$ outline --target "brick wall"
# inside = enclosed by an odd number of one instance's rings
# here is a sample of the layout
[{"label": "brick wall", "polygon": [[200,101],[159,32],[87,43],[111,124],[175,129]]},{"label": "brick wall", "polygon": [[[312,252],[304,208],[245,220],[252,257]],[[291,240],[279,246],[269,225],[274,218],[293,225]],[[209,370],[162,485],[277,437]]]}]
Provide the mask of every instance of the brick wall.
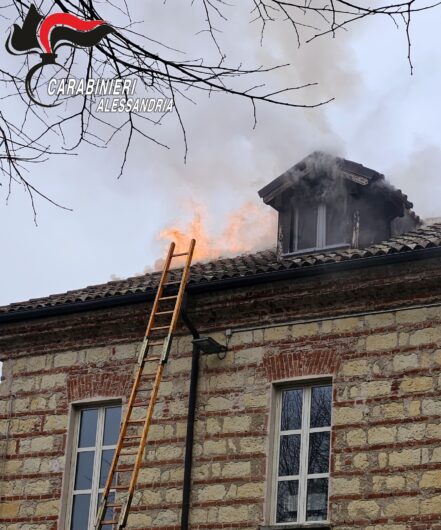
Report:
[{"label": "brick wall", "polygon": [[[311,322],[234,333],[225,361],[214,356],[201,358],[194,455],[191,526],[194,530],[227,528],[256,529],[265,522],[266,510],[271,388],[275,381],[332,373],[334,382],[330,507],[333,529],[361,528],[371,530],[441,530],[441,308],[427,305],[441,300],[439,263],[431,261],[298,281],[280,283],[195,297],[191,301],[191,312],[196,325],[224,343],[224,328],[300,318],[316,318]],[[54,530],[58,527],[71,402],[93,398],[128,397],[138,343],[145,321],[145,307],[132,307],[3,326],[0,342],[5,380],[0,386],[1,436],[8,434],[6,458],[0,461],[4,474],[1,487],[0,523],[5,530]],[[139,478],[139,492],[131,520],[131,529],[152,528],[166,530],[179,529],[191,347],[190,337],[182,329],[174,344],[161,391],[146,460]],[[375,311],[365,316],[344,316],[348,311]],[[428,306],[419,309],[403,309],[413,302]],[[397,308],[392,312],[378,313],[388,307]],[[154,364],[147,368],[153,377]]]}]

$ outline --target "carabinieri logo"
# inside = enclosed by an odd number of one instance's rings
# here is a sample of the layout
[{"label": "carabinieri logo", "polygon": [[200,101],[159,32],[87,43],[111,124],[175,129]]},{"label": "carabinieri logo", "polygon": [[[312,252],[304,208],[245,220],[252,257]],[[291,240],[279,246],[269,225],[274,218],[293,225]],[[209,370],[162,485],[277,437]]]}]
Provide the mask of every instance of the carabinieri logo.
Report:
[{"label": "carabinieri logo", "polygon": [[113,32],[114,28],[102,20],[84,20],[72,14],[66,13],[54,13],[45,17],[40,14],[35,5],[31,4],[22,27],[14,23],[6,43],[6,50],[13,55],[26,55],[34,53],[40,54],[41,62],[33,66],[29,71],[25,80],[26,91],[31,101],[38,105],[45,107],[53,107],[59,103],[45,104],[36,98],[32,85],[32,81],[36,73],[45,66],[51,64],[56,64],[56,50],[62,46],[80,47],[89,48],[98,44],[104,37]]}]

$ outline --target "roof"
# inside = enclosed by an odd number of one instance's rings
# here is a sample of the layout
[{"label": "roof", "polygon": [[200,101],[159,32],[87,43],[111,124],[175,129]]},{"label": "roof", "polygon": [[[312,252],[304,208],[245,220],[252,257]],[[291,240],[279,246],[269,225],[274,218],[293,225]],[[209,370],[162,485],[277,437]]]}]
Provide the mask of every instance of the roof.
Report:
[{"label": "roof", "polygon": [[[226,285],[229,280],[245,278],[251,279],[264,276],[267,281],[272,281],[279,272],[309,268],[313,269],[324,265],[325,272],[328,265],[351,261],[355,265],[365,258],[387,256],[394,254],[403,254],[403,258],[410,259],[412,254],[425,249],[441,248],[441,221],[401,235],[363,249],[345,249],[329,252],[319,252],[301,255],[289,258],[278,259],[275,250],[269,250],[228,258],[220,258],[216,260],[192,265],[190,274],[189,285],[205,285],[209,287]],[[0,307],[0,317],[8,315],[24,313],[28,311],[70,306],[81,303],[109,299],[116,301],[121,297],[138,293],[153,293],[159,282],[160,272],[152,273],[75,290]]]},{"label": "roof", "polygon": [[[309,174],[318,170],[323,170],[333,178],[341,176],[361,186],[366,186],[375,185],[392,200],[403,205],[406,209],[410,210],[413,206],[406,195],[401,190],[394,187],[385,179],[384,175],[359,163],[342,158],[333,156],[319,151],[315,151],[293,166],[260,190],[259,195],[263,200],[267,204],[273,205],[274,198],[290,188]],[[415,216],[418,221],[420,220]]]}]

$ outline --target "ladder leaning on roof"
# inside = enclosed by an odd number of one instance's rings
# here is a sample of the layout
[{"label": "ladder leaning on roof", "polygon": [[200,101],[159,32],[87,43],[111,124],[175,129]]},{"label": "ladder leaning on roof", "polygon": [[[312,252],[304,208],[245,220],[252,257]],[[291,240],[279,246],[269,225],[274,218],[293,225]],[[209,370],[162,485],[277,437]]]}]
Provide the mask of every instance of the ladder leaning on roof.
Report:
[{"label": "ladder leaning on roof", "polygon": [[[122,422],[117,444],[97,514],[95,530],[102,530],[105,525],[117,525],[118,530],[125,528],[129,514],[142,461],[165,364],[167,363],[173,336],[178,320],[188,278],[196,240],[192,239],[188,251],[175,254],[175,244],[171,243],[164,265],[160,281],[138,358],[138,366],[124,418]],[[132,419],[133,410],[141,405],[135,400],[145,389],[140,388],[142,383],[144,366],[147,361],[158,361],[158,365],[146,412],[145,419]],[[186,256],[180,279],[169,281],[171,265],[174,258]],[[118,472],[130,474],[130,481],[126,484],[117,484],[115,479]],[[162,354],[157,357],[149,357],[149,347],[157,345],[162,345]],[[134,462],[123,468],[119,467],[120,456],[135,457]],[[128,444],[135,441],[139,442],[136,453],[122,451]],[[135,426],[142,427],[142,432],[136,435],[128,434],[128,430]],[[178,287],[177,294],[170,296],[165,292],[168,286]],[[125,493],[125,500],[117,503],[116,494],[119,490]],[[173,305],[165,311],[160,307],[163,302]],[[168,320],[168,322],[155,325],[158,317]],[[166,335],[160,339],[153,336],[158,332]]]}]

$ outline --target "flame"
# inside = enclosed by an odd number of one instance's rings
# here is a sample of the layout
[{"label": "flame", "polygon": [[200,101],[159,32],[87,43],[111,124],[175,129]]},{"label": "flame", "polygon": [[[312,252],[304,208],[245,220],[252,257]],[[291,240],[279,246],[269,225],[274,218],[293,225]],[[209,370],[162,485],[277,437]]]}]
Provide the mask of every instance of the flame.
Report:
[{"label": "flame", "polygon": [[[176,244],[177,252],[185,252],[188,248],[191,237],[196,239],[194,261],[205,261],[222,257],[228,257],[273,247],[276,241],[276,234],[277,218],[275,213],[266,210],[252,202],[247,202],[227,217],[225,226],[219,235],[208,232],[208,215],[206,209],[198,203],[193,203],[193,219],[184,227],[178,225],[165,228],[160,232],[158,239],[164,242],[166,248],[173,240]],[[155,264],[155,269],[159,270],[164,260],[158,260]]]}]

